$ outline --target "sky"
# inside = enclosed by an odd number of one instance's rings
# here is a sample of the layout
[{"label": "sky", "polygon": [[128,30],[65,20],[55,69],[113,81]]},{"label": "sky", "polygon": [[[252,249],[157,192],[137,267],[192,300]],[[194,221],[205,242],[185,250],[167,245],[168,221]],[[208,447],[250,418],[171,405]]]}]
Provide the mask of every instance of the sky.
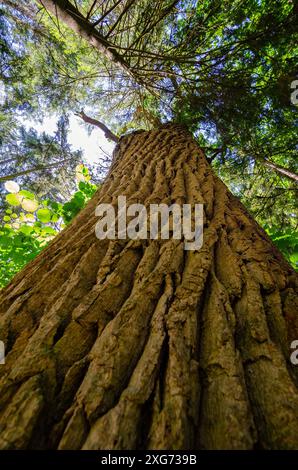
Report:
[{"label": "sky", "polygon": [[[79,117],[73,113],[69,115],[69,121],[68,142],[71,146],[73,151],[78,150],[82,150],[82,162],[88,167],[92,167],[102,160],[107,158],[107,155],[111,156],[115,146],[115,143],[107,140],[102,130],[96,127],[89,126]],[[39,133],[44,132],[51,136],[54,135],[57,130],[57,123],[60,116],[57,114],[52,114],[49,116],[44,118],[42,122],[37,121],[33,119],[23,118],[19,115],[19,121],[28,131],[30,127],[34,129]],[[4,104],[6,97],[5,88],[2,81],[0,79],[0,106]],[[96,118],[97,116],[92,116],[92,110],[87,110],[86,114]]]},{"label": "sky", "polygon": [[[97,163],[100,156],[103,155],[103,151],[111,155],[116,143],[108,141],[105,137],[103,132],[98,128],[93,127],[91,134],[87,132],[88,126],[77,116],[71,113],[69,121],[69,128],[68,141],[72,146],[74,150],[83,150],[83,162],[92,164]],[[52,115],[44,119],[42,123],[32,120],[20,120],[24,126],[28,129],[31,127],[35,129],[39,132],[45,132],[50,135],[54,134],[57,128],[58,115]],[[5,88],[1,79],[0,82],[0,105],[4,103],[6,97],[5,92]]]},{"label": "sky", "polygon": [[[115,145],[115,143],[107,141],[102,130],[94,127],[90,135],[87,130],[88,126],[78,117],[72,114],[69,120],[69,126],[68,141],[72,146],[73,150],[77,150],[81,149],[83,152],[83,159],[85,163],[93,164],[98,162],[99,158],[103,153],[100,147],[106,152],[111,155]],[[57,126],[58,116],[52,116],[44,119],[42,123],[31,121],[21,122],[27,128],[33,127],[35,129],[39,132],[45,132],[50,135],[54,134]]]}]

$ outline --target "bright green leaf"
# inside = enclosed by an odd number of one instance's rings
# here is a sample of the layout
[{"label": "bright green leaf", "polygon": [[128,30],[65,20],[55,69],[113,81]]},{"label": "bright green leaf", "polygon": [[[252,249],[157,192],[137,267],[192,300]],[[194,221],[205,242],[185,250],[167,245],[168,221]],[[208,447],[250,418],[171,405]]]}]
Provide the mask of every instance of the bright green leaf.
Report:
[{"label": "bright green leaf", "polygon": [[39,209],[37,212],[37,216],[40,221],[44,223],[46,223],[50,222],[51,218],[51,212],[47,209]]},{"label": "bright green leaf", "polygon": [[18,194],[9,194],[7,195],[6,196],[6,200],[9,204],[13,206],[17,206],[20,205],[20,198]]}]

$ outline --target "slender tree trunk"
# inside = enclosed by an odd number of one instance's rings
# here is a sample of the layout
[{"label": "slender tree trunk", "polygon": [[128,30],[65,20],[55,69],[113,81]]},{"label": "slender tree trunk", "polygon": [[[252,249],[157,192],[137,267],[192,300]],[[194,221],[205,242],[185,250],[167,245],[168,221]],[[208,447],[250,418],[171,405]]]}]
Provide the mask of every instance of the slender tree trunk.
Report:
[{"label": "slender tree trunk", "polygon": [[264,165],[278,173],[288,177],[288,178],[297,182],[298,182],[298,175],[295,173],[284,167],[280,165],[278,165],[266,159],[262,159],[264,160],[261,160]]},{"label": "slender tree trunk", "polygon": [[[88,205],[60,235],[3,290],[0,305],[0,338],[6,345],[6,364],[0,367],[0,448],[112,449],[152,448],[157,449],[250,449],[254,448],[287,449],[298,448],[298,413],[297,368],[290,363],[290,344],[298,335],[296,280],[295,273],[241,204],[213,173],[202,152],[186,130],[176,125],[166,125],[157,130],[136,132],[120,139],[107,180]],[[183,240],[98,240],[95,235],[95,207],[101,202],[116,204],[118,195],[127,195],[127,203],[204,203],[204,243],[200,251],[185,251]]]},{"label": "slender tree trunk", "polygon": [[57,17],[58,21],[62,21],[71,29],[83,38],[92,46],[122,70],[136,82],[145,87],[147,87],[144,82],[130,66],[123,57],[117,50],[117,47],[111,43],[97,30],[93,24],[89,22],[71,2],[67,0],[38,0],[39,3],[51,13]]}]

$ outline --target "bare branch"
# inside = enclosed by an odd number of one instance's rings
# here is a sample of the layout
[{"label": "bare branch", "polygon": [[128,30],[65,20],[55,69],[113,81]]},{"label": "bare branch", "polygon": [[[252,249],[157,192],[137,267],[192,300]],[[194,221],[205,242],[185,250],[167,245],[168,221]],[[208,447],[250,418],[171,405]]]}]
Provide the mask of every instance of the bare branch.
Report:
[{"label": "bare branch", "polygon": [[83,110],[79,113],[74,113],[82,119],[87,123],[97,127],[101,129],[104,133],[106,138],[113,141],[117,143],[119,141],[119,137],[117,136],[111,131],[108,128],[105,124],[97,120],[86,115]]}]

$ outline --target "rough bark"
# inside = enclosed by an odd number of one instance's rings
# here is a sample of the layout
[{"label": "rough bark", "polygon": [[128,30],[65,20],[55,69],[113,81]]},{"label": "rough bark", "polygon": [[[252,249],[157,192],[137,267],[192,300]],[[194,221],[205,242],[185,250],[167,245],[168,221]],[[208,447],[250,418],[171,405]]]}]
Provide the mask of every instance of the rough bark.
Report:
[{"label": "rough bark", "polygon": [[[298,413],[297,368],[290,363],[290,342],[298,337],[296,275],[241,204],[213,173],[202,152],[185,129],[174,125],[166,125],[155,131],[133,133],[120,139],[107,180],[88,205],[39,257],[25,267],[2,293],[0,312],[0,339],[6,343],[6,365],[0,367],[0,449],[122,449],[143,448],[166,449],[289,449],[298,448]],[[116,204],[118,195],[127,195],[127,203],[204,203],[204,243],[200,251],[185,251],[183,240],[97,240],[93,228],[97,220],[93,211],[99,202]]]}]

